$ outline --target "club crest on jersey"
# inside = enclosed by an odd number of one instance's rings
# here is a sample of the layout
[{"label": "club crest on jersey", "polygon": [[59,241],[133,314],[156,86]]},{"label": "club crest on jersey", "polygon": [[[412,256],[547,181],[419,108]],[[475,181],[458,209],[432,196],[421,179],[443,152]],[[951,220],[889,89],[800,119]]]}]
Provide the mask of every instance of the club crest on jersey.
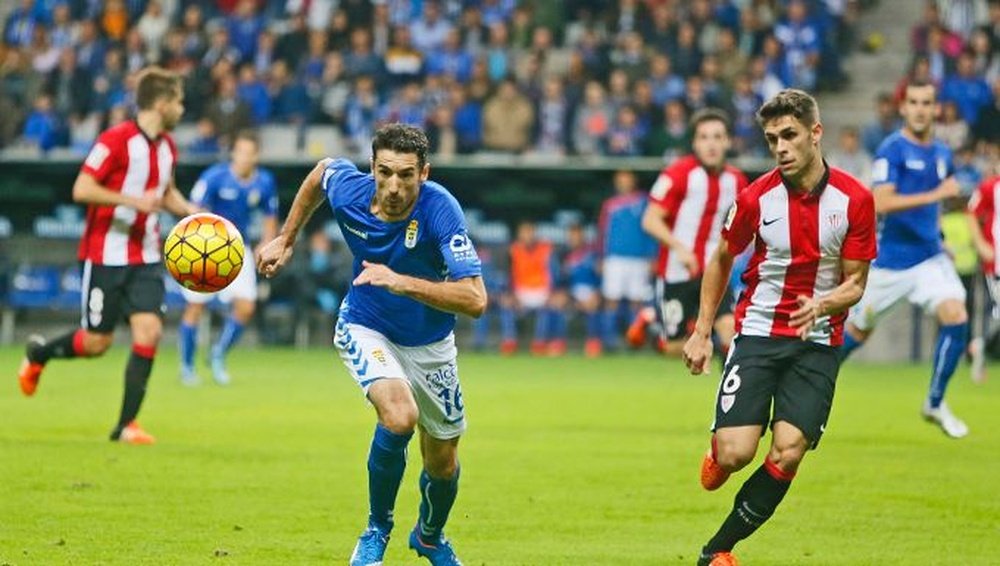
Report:
[{"label": "club crest on jersey", "polygon": [[417,220],[412,219],[406,229],[405,233],[404,244],[407,249],[411,249],[415,247],[417,241],[419,224]]},{"label": "club crest on jersey", "polygon": [[947,177],[948,171],[947,161],[943,158],[937,158],[937,171],[938,177],[942,180]]},{"label": "club crest on jersey", "polygon": [[720,397],[720,408],[722,409],[723,413],[727,413],[733,406],[735,402],[735,395],[729,394],[725,394]]},{"label": "club crest on jersey", "polygon": [[843,212],[837,211],[826,215],[826,222],[830,228],[836,230],[843,224],[845,220],[845,216]]},{"label": "club crest on jersey", "polygon": [[248,204],[252,207],[256,207],[260,201],[261,196],[259,191],[255,189],[251,191],[248,195],[247,200]]}]

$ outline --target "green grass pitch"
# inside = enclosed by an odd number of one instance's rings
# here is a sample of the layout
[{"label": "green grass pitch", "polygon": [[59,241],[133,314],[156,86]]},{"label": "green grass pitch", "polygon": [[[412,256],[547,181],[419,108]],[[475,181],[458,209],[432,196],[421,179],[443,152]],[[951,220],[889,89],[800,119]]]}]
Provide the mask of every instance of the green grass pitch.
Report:
[{"label": "green grass pitch", "polygon": [[[366,517],[366,454],[375,418],[332,351],[236,350],[230,364],[236,383],[226,390],[210,385],[189,391],[178,384],[175,350],[164,347],[156,365],[141,423],[160,441],[155,447],[123,447],[104,440],[119,407],[125,349],[114,349],[104,359],[50,364],[35,398],[23,399],[13,378],[21,349],[0,349],[0,365],[10,377],[0,394],[0,564],[345,564]],[[717,377],[689,377],[678,363],[647,356],[611,356],[598,360],[461,355],[460,369],[470,428],[460,448],[463,471],[460,494],[447,531],[467,565],[636,565],[693,564],[699,547],[715,531],[749,469],[739,473],[717,494],[701,490],[697,472],[707,441]],[[968,438],[955,442],[919,419],[918,411],[930,375],[927,365],[847,365],[841,373],[834,411],[821,448],[807,457],[787,498],[769,523],[736,550],[746,565],[1000,564],[1000,370],[983,386],[973,386],[962,366],[949,394],[952,406],[973,430]],[[397,507],[397,526],[386,564],[420,564],[405,543],[416,516],[419,461],[414,444]]]}]

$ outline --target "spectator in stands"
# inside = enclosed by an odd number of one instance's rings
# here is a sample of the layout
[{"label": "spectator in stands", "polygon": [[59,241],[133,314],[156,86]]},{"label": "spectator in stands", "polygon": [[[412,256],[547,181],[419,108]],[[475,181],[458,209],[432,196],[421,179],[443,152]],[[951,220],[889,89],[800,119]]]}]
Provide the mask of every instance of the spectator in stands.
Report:
[{"label": "spectator in stands", "polygon": [[677,17],[676,5],[664,4],[653,5],[650,21],[642,27],[642,32],[647,45],[654,53],[663,54],[669,53],[673,47],[676,35]]},{"label": "spectator in stands", "polygon": [[104,60],[105,46],[94,21],[89,19],[81,22],[79,29],[79,38],[76,44],[76,48],[78,65],[92,73],[97,73],[102,69]]},{"label": "spectator in stands", "polygon": [[102,12],[100,18],[101,30],[106,38],[114,42],[120,42],[123,40],[128,28],[130,16],[123,0],[105,0]]},{"label": "spectator in stands", "polygon": [[663,124],[653,129],[645,140],[645,156],[661,157],[666,161],[671,159],[686,151],[689,144],[687,116],[687,111],[681,101],[676,99],[668,102],[665,106]]},{"label": "spectator in stands", "polygon": [[583,104],[576,109],[572,134],[572,144],[575,152],[581,155],[589,155],[598,154],[602,147],[603,141],[610,129],[612,121],[612,111],[605,99],[604,87],[597,81],[589,81],[585,88]]},{"label": "spectator in stands", "polygon": [[159,63],[161,59],[161,45],[170,26],[169,18],[164,13],[160,0],[150,0],[145,11],[136,24],[135,29],[146,48],[146,57],[150,62]]},{"label": "spectator in stands", "polygon": [[482,107],[477,101],[468,99],[466,88],[460,84],[456,83],[450,87],[449,92],[448,104],[454,109],[454,119],[456,132],[458,136],[458,152],[463,153],[472,153],[480,148],[482,137]]},{"label": "spectator in stands", "polygon": [[251,107],[237,96],[237,86],[236,79],[230,74],[225,74],[219,79],[215,96],[205,109],[204,115],[213,125],[221,145],[228,148],[232,142],[237,132],[252,127]]},{"label": "spectator in stands", "polygon": [[235,46],[230,43],[230,35],[228,30],[224,27],[219,27],[211,32],[209,44],[201,60],[201,66],[206,69],[212,69],[221,61],[226,61],[232,64],[238,63],[241,57],[241,53]]},{"label": "spectator in stands", "polygon": [[50,30],[51,43],[60,50],[73,47],[79,33],[78,26],[72,19],[72,14],[68,3],[61,2],[53,6],[53,21]]},{"label": "spectator in stands", "polygon": [[613,177],[614,194],[602,203],[598,223],[599,249],[603,259],[602,295],[604,300],[602,327],[603,345],[611,350],[619,347],[619,323],[623,316],[631,321],[631,315],[652,298],[650,259],[654,249],[654,241],[642,230],[641,220],[646,207],[646,194],[639,190],[635,174],[628,170],[617,170]]},{"label": "spectator in stands", "polygon": [[265,27],[264,19],[257,14],[258,6],[256,0],[238,0],[234,11],[226,20],[225,24],[228,31],[231,44],[239,53],[239,58],[236,62],[251,60],[255,54],[258,37]]},{"label": "spectator in stands", "polygon": [[345,78],[342,55],[338,52],[327,53],[319,94],[320,114],[319,121],[340,125],[344,122],[347,101],[351,90],[350,82]]},{"label": "spectator in stands", "polygon": [[564,155],[568,153],[570,131],[569,126],[569,120],[572,108],[564,93],[562,79],[557,76],[551,76],[546,79],[541,99],[537,103],[535,113],[536,120],[534,140],[534,151],[541,154]]},{"label": "spectator in stands", "polygon": [[125,103],[125,70],[123,66],[122,52],[116,49],[111,49],[105,53],[104,68],[95,75],[93,88],[95,96],[95,107],[100,111],[106,111],[112,107]]},{"label": "spectator in stands", "polygon": [[182,24],[180,30],[183,37],[183,48],[186,56],[199,61],[208,47],[208,39],[205,31],[204,14],[201,7],[197,4],[189,4],[184,10],[182,18]]},{"label": "spectator in stands", "polygon": [[123,44],[124,62],[124,66],[128,74],[136,73],[148,65],[148,60],[146,55],[147,50],[142,38],[139,33],[135,28],[130,28],[126,34],[125,40]]},{"label": "spectator in stands", "polygon": [[452,24],[442,17],[440,3],[436,0],[424,0],[421,18],[409,24],[412,34],[413,44],[420,52],[427,53],[435,51],[444,44],[447,35],[452,28]]},{"label": "spectator in stands", "polygon": [[433,109],[426,130],[431,153],[442,156],[453,157],[459,152],[459,137],[454,125],[454,115],[450,106],[441,104]]},{"label": "spectator in stands", "polygon": [[982,109],[974,125],[973,132],[973,136],[977,142],[984,142],[996,145],[1000,144],[1000,76],[992,82],[993,103]]},{"label": "spectator in stands", "polygon": [[[955,57],[961,49],[963,41],[961,37],[948,29],[942,20],[937,0],[926,0],[922,20],[912,28],[911,35],[911,45],[916,52],[928,52],[934,49],[933,42],[937,41],[947,58]],[[937,38],[933,40],[931,36],[937,34]]]},{"label": "spectator in stands", "polygon": [[697,44],[697,32],[694,26],[688,21],[684,21],[678,27],[676,44],[670,56],[673,62],[676,72],[683,77],[687,78],[697,73],[700,68],[702,54]]},{"label": "spectator in stands", "polygon": [[375,125],[380,105],[380,101],[373,76],[363,75],[356,78],[351,93],[348,97],[345,109],[345,123],[344,132],[347,136],[351,149],[356,152],[363,153],[370,150],[370,138],[375,129]]},{"label": "spectator in stands", "polygon": [[928,59],[930,68],[929,71],[931,80],[936,84],[940,85],[951,72],[952,62],[952,56],[945,51],[944,45],[945,35],[944,37],[945,30],[939,27],[933,27],[928,31],[927,38],[927,49],[917,52]]},{"label": "spectator in stands", "polygon": [[505,22],[497,22],[489,27],[489,39],[485,54],[486,63],[489,79],[497,82],[514,71],[512,60],[513,56],[509,43],[508,27]]},{"label": "spectator in stands", "polygon": [[733,151],[738,155],[764,155],[766,149],[756,119],[757,109],[763,104],[763,100],[753,89],[750,75],[745,73],[736,78],[733,87],[733,92],[728,105],[732,110],[733,121],[732,126],[732,133]]},{"label": "spectator in stands", "polygon": [[976,74],[975,65],[975,54],[970,50],[964,50],[958,58],[956,69],[956,73],[947,77],[941,86],[940,101],[945,102],[951,101],[955,103],[962,119],[969,124],[975,124],[981,109],[994,101],[989,86],[982,76]]},{"label": "spectator in stands", "polygon": [[871,188],[871,177],[872,157],[864,151],[861,145],[859,130],[853,126],[846,126],[841,129],[837,147],[827,154],[827,159],[830,165],[844,170],[860,181],[867,187]]},{"label": "spectator in stands", "polygon": [[899,128],[900,120],[897,104],[892,95],[886,92],[881,92],[876,99],[876,119],[865,126],[862,131],[862,141],[865,151],[870,155],[874,156],[883,140]]},{"label": "spectator in stands", "polygon": [[269,120],[271,112],[271,100],[265,83],[259,78],[256,67],[253,63],[248,62],[241,65],[239,69],[239,83],[237,87],[237,97],[248,106],[254,124],[259,126]]},{"label": "spectator in stands", "polygon": [[485,24],[482,17],[482,12],[478,6],[474,4],[469,4],[464,7],[461,19],[461,49],[465,52],[477,56],[483,52],[487,43],[489,35],[489,28]]},{"label": "spectator in stands", "polygon": [[[983,170],[986,168],[977,162],[975,148],[972,144],[968,144],[957,149],[954,155],[954,164],[955,170],[953,174],[960,187],[960,196],[964,198],[969,198],[983,180]],[[937,126],[934,131],[937,132]]]},{"label": "spectator in stands", "polygon": [[937,121],[934,127],[935,136],[944,142],[954,151],[956,151],[967,143],[969,136],[969,125],[959,116],[956,104],[952,101],[946,101],[940,104],[941,111]]},{"label": "spectator in stands", "polygon": [[659,53],[653,56],[651,60],[649,81],[652,88],[654,101],[660,105],[664,105],[667,101],[683,97],[685,86],[683,79],[679,76],[673,73],[671,60],[667,54]]},{"label": "spectator in stands", "polygon": [[605,148],[604,153],[611,156],[628,157],[641,156],[645,134],[638,120],[635,110],[629,104],[618,108],[612,124],[605,139]]},{"label": "spectator in stands", "polygon": [[424,71],[424,54],[415,48],[411,39],[411,27],[400,25],[393,28],[391,44],[383,55],[383,65],[388,86],[393,89],[398,88],[405,84],[415,81],[420,80]]},{"label": "spectator in stands", "polygon": [[23,139],[29,145],[46,152],[62,142],[64,132],[58,116],[53,110],[52,98],[46,93],[36,98],[33,105],[33,111],[29,114],[24,126]]},{"label": "spectator in stands", "polygon": [[344,57],[345,70],[348,77],[356,77],[362,75],[367,75],[373,77],[379,77],[382,71],[382,61],[372,49],[371,44],[371,38],[368,30],[361,28],[356,28],[351,32],[350,47]]},{"label": "spectator in stands", "polygon": [[278,59],[271,68],[268,84],[268,92],[271,98],[272,110],[271,121],[293,124],[303,124],[306,118],[309,105],[309,100],[304,86],[290,71],[284,61]]},{"label": "spectator in stands", "polygon": [[642,132],[644,138],[657,126],[662,122],[662,105],[657,104],[653,99],[652,88],[648,80],[641,79],[634,82],[633,86],[631,107],[635,111],[637,120]]},{"label": "spectator in stands", "polygon": [[643,38],[638,32],[628,32],[619,41],[619,46],[611,52],[610,59],[615,68],[624,73],[630,82],[649,75],[649,62]]},{"label": "spectator in stands", "polygon": [[71,47],[66,47],[61,51],[58,67],[47,77],[45,90],[53,96],[55,109],[59,114],[68,118],[79,118],[90,112],[92,77],[86,70],[78,67],[75,52]]},{"label": "spectator in stands", "polygon": [[33,39],[29,51],[32,69],[39,75],[45,75],[52,71],[58,64],[60,50],[53,45],[50,40],[48,30],[45,26],[36,26],[34,29]]},{"label": "spectator in stands", "polygon": [[735,30],[724,28],[719,31],[714,55],[717,59],[719,67],[719,77],[725,86],[730,90],[734,89],[737,79],[746,72],[749,64],[749,57],[739,49]]},{"label": "spectator in stands", "polygon": [[[321,81],[327,51],[327,34],[321,30],[312,30],[309,35],[306,55],[298,62],[297,66],[288,68],[301,80],[307,91],[315,87]],[[317,99],[319,93],[315,92]]]},{"label": "spectator in stands", "polygon": [[520,92],[514,80],[509,78],[503,80],[498,87],[496,93],[487,100],[483,107],[483,148],[489,150],[519,153],[530,147],[532,129],[534,125],[534,110],[529,99]]},{"label": "spectator in stands", "polygon": [[209,118],[203,118],[197,121],[196,129],[197,135],[184,149],[188,155],[216,158],[221,154],[221,147],[216,132],[214,123]]},{"label": "spectator in stands", "polygon": [[764,56],[758,56],[751,59],[749,70],[753,92],[763,100],[768,100],[785,88],[785,84],[778,76],[771,72],[767,60]]},{"label": "spectator in stands", "polygon": [[537,355],[546,354],[549,344],[551,314],[549,310],[549,301],[553,293],[557,269],[555,251],[551,242],[537,238],[535,224],[529,221],[523,221],[517,227],[515,240],[510,246],[510,286],[513,294],[502,299],[501,310],[501,353],[508,355],[515,353],[518,347],[516,321],[518,315],[533,314],[535,321],[534,333],[531,345],[531,352]]},{"label": "spectator in stands", "polygon": [[36,25],[34,14],[34,0],[20,0],[19,5],[10,13],[4,26],[4,32],[3,34],[4,42],[13,47],[26,47],[30,45],[34,36],[34,29]]},{"label": "spectator in stands", "polygon": [[987,82],[991,84],[995,78],[1000,77],[1000,44],[993,44],[989,33],[983,29],[978,29],[973,32],[970,42],[970,48],[974,57],[974,65],[975,73],[984,78]]},{"label": "spectator in stands", "polygon": [[380,110],[378,121],[383,123],[398,122],[423,128],[428,120],[428,110],[425,106],[422,85],[418,82],[412,82],[407,84],[393,95]]},{"label": "spectator in stands", "polygon": [[471,77],[473,62],[473,58],[463,45],[460,30],[452,28],[446,36],[442,45],[430,54],[427,63],[427,72],[434,75],[443,75],[462,83],[466,83]]}]

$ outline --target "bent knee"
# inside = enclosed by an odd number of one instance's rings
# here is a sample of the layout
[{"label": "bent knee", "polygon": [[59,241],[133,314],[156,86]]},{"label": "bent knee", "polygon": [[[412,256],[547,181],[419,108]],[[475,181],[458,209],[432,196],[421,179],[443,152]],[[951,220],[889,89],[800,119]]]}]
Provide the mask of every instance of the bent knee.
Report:
[{"label": "bent knee", "polygon": [[770,450],[767,459],[785,473],[795,473],[806,453],[807,447],[799,445],[787,445],[785,446],[773,445]]},{"label": "bent knee", "polygon": [[395,434],[407,434],[413,432],[418,421],[419,413],[417,406],[414,402],[406,400],[389,403],[380,410],[379,417],[383,425],[388,429]]},{"label": "bent knee", "polygon": [[968,318],[964,303],[954,299],[950,299],[941,303],[937,309],[939,322],[944,325],[953,325],[962,324],[966,322]]},{"label": "bent knee", "polygon": [[113,334],[87,332],[83,341],[83,346],[84,354],[88,356],[98,356],[104,354],[111,346],[113,342]]},{"label": "bent knee", "polygon": [[743,468],[753,460],[756,452],[756,445],[746,446],[739,443],[732,442],[718,441],[716,447],[716,462],[724,469],[728,471],[735,471]]},{"label": "bent knee", "polygon": [[435,478],[446,479],[453,478],[457,472],[458,468],[458,461],[456,456],[452,454],[446,457],[430,459],[424,462],[424,467],[428,474]]}]

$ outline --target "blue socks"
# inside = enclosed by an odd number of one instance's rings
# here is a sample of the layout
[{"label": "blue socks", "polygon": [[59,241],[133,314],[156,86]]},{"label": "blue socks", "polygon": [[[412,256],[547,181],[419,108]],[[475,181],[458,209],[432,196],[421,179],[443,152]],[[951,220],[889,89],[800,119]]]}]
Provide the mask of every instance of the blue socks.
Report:
[{"label": "blue socks", "polygon": [[213,347],[212,354],[214,358],[224,357],[232,347],[238,341],[244,330],[244,325],[240,323],[233,317],[228,317],[219,338],[218,343]]},{"label": "blue socks", "polygon": [[602,313],[602,336],[604,344],[610,348],[615,348],[619,344],[617,327],[618,315],[617,310],[604,310]]},{"label": "blue socks", "polygon": [[370,510],[369,524],[376,526],[388,534],[393,528],[393,509],[406,464],[407,446],[414,432],[403,435],[396,434],[377,423],[368,458]]},{"label": "blue socks", "polygon": [[188,324],[182,321],[178,328],[178,345],[181,361],[182,368],[192,368],[194,364],[195,353],[197,346],[197,326]]},{"label": "blue socks", "polygon": [[955,371],[959,362],[965,353],[967,340],[967,323],[941,326],[933,358],[933,372],[928,395],[928,402],[932,408],[936,408],[940,405],[945,393],[948,383]]},{"label": "blue socks", "polygon": [[854,338],[853,335],[845,330],[843,334],[843,343],[838,350],[838,355],[841,362],[845,361],[849,357],[851,353],[863,344]]},{"label": "blue socks", "polygon": [[517,336],[516,319],[516,315],[513,309],[508,307],[501,307],[500,312],[500,322],[502,339],[507,340],[516,340]]},{"label": "blue socks", "polygon": [[550,326],[549,322],[548,309],[542,308],[534,310],[533,314],[535,319],[534,334],[533,339],[537,342],[545,342],[549,340],[550,336]]},{"label": "blue socks", "polygon": [[435,542],[439,540],[451,509],[457,496],[460,471],[460,466],[451,478],[445,479],[434,478],[429,475],[426,470],[422,471],[420,478],[421,503],[419,510],[419,526],[421,539],[430,542]]},{"label": "blue socks", "polygon": [[568,326],[568,321],[565,312],[557,309],[548,309],[547,311],[549,318],[549,338],[553,340],[565,340],[567,336]]}]

